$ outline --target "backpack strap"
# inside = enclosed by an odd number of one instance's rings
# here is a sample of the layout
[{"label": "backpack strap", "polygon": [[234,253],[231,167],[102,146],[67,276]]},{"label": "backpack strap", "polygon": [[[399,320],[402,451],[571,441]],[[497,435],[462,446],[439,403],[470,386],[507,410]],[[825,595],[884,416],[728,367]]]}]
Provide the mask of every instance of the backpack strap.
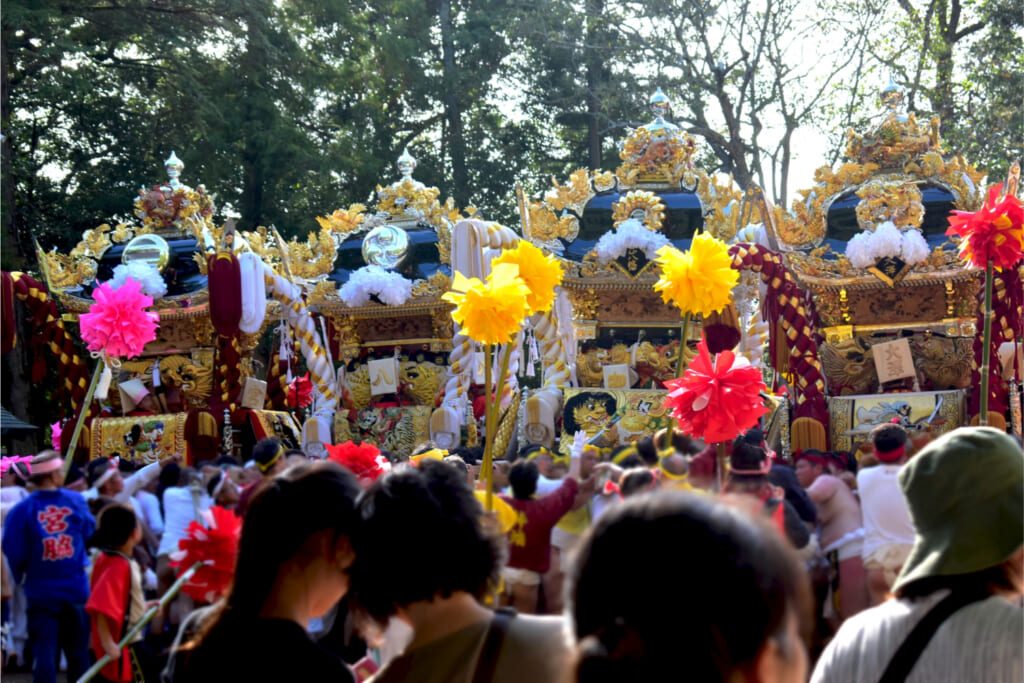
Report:
[{"label": "backpack strap", "polygon": [[918,623],[902,643],[893,656],[878,683],[901,683],[906,680],[918,660],[937,630],[950,616],[963,607],[990,597],[989,593],[978,591],[958,592],[954,591],[936,604]]},{"label": "backpack strap", "polygon": [[477,661],[472,683],[489,683],[494,680],[499,656],[503,642],[513,619],[516,613],[514,609],[508,608],[499,608],[493,615],[486,638]]}]

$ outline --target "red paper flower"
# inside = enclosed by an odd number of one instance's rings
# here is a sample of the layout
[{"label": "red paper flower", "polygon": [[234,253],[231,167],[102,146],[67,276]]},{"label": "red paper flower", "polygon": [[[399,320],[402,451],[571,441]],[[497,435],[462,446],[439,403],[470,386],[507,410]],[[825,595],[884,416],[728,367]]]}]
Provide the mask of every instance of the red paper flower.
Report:
[{"label": "red paper flower", "polygon": [[238,543],[242,521],[231,511],[219,506],[201,513],[206,526],[196,521],[191,522],[186,531],[186,537],[179,541],[179,550],[171,555],[171,566],[177,569],[179,575],[198,562],[204,563],[181,589],[192,598],[207,603],[213,603],[225,593],[233,577],[238,551]]},{"label": "red paper flower", "polygon": [[96,303],[90,306],[89,312],[80,316],[80,325],[82,337],[91,352],[101,352],[109,356],[132,358],[140,354],[147,343],[155,339],[159,321],[158,314],[145,312],[145,308],[153,304],[152,298],[141,293],[141,284],[128,277],[123,285],[114,290],[105,282],[92,293]]},{"label": "red paper flower", "polygon": [[329,460],[344,467],[353,473],[365,488],[382,475],[391,469],[390,464],[377,448],[370,443],[364,442],[358,445],[351,441],[336,445],[325,444]]},{"label": "red paper flower", "polygon": [[736,355],[731,351],[722,351],[712,359],[704,338],[698,344],[699,355],[692,361],[682,377],[665,381],[669,393],[664,403],[679,422],[683,432],[711,443],[730,441],[757,424],[758,419],[768,411],[759,393],[767,390],[759,370],[750,365],[746,358]]},{"label": "red paper flower", "polygon": [[1019,261],[1024,250],[1024,206],[1017,197],[1010,195],[998,202],[1003,184],[991,187],[985,206],[977,212],[952,211],[948,220],[950,225],[946,235],[956,235],[964,239],[960,247],[960,256],[976,267],[986,268],[990,258],[997,272],[1011,267]]},{"label": "red paper flower", "polygon": [[312,390],[313,386],[308,372],[302,376],[296,377],[289,386],[287,393],[287,404],[293,408],[303,408],[309,406],[312,402]]}]

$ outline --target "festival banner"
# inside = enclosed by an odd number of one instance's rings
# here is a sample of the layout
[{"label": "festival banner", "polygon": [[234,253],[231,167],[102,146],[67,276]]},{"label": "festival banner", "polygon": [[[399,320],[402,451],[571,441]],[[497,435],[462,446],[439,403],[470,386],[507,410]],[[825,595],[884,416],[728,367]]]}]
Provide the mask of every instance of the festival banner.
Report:
[{"label": "festival banner", "polygon": [[844,396],[829,398],[830,430],[830,442],[833,450],[843,450],[856,453],[858,449],[869,450],[868,435],[876,426],[894,421],[906,428],[912,440],[929,433],[935,437],[964,425],[965,407],[965,394],[963,390]]},{"label": "festival banner", "polygon": [[575,432],[582,429],[590,440],[609,425],[616,416],[621,416],[620,420],[610,427],[606,435],[612,442],[622,445],[632,443],[645,435],[669,426],[669,412],[663,405],[667,392],[663,390],[597,389],[591,388],[566,388],[563,412],[563,429],[560,441],[560,450],[567,455]]}]

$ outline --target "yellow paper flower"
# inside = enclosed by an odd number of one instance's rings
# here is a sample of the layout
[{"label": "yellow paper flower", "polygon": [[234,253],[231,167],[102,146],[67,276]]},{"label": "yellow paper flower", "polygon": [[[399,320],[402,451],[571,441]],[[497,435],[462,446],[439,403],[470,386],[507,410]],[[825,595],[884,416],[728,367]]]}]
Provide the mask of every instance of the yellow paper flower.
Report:
[{"label": "yellow paper flower", "polygon": [[657,262],[662,272],[662,277],[655,285],[655,289],[661,292],[664,301],[673,303],[684,313],[698,313],[705,316],[723,309],[732,301],[731,290],[738,283],[739,273],[731,267],[732,260],[726,244],[707,233],[700,233],[693,238],[690,251],[683,253],[669,246],[663,247],[658,251]]},{"label": "yellow paper flower", "polygon": [[494,265],[485,283],[476,278],[467,278],[456,271],[451,291],[444,294],[443,299],[456,305],[451,317],[461,326],[463,332],[476,342],[487,344],[497,344],[507,342],[514,337],[529,312],[527,300],[530,290],[519,276],[518,266],[506,263]]},{"label": "yellow paper flower", "polygon": [[681,252],[670,244],[660,248],[657,252],[656,262],[661,272],[661,277],[654,286],[655,290],[661,292],[664,303],[674,303],[686,300],[689,284],[689,272],[692,266],[692,255],[688,252]]},{"label": "yellow paper flower", "polygon": [[553,255],[545,256],[542,250],[526,240],[520,240],[516,249],[504,251],[500,256],[492,260],[492,265],[504,263],[517,265],[519,276],[529,289],[528,299],[529,315],[550,310],[555,300],[555,287],[561,282],[563,275],[563,267]]}]

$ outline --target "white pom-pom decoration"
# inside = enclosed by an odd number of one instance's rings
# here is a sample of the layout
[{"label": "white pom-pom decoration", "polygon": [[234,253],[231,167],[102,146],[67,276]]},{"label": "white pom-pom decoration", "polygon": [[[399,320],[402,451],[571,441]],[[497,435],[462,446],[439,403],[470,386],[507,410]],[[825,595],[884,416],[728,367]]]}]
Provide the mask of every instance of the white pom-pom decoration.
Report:
[{"label": "white pom-pom decoration", "polygon": [[658,249],[670,243],[663,233],[650,230],[639,220],[630,218],[624,221],[614,231],[604,234],[599,240],[594,250],[599,263],[605,264],[624,255],[631,248],[640,249],[649,260],[656,258]]},{"label": "white pom-pom decoration", "polygon": [[918,230],[910,229],[903,233],[902,259],[907,263],[911,265],[915,265],[924,261],[929,257],[931,250],[924,237]]},{"label": "white pom-pom decoration", "polygon": [[339,297],[350,307],[357,307],[369,304],[371,295],[376,295],[383,304],[396,306],[404,304],[412,295],[412,282],[398,273],[388,271],[377,265],[370,265],[359,269],[351,274],[350,279],[339,288]]},{"label": "white pom-pom decoration", "polygon": [[909,265],[915,265],[929,258],[930,249],[922,234],[917,229],[908,229],[902,232],[891,222],[887,221],[878,225],[873,232],[867,231],[858,234],[848,242],[845,253],[850,262],[855,268],[864,269],[873,266],[878,259],[890,256],[899,258]]},{"label": "white pom-pom decoration", "polygon": [[133,262],[126,265],[122,264],[115,267],[112,278],[107,283],[110,287],[117,289],[124,285],[126,279],[130,278],[140,283],[142,292],[155,300],[167,295],[167,286],[162,276],[154,265],[142,262]]}]

